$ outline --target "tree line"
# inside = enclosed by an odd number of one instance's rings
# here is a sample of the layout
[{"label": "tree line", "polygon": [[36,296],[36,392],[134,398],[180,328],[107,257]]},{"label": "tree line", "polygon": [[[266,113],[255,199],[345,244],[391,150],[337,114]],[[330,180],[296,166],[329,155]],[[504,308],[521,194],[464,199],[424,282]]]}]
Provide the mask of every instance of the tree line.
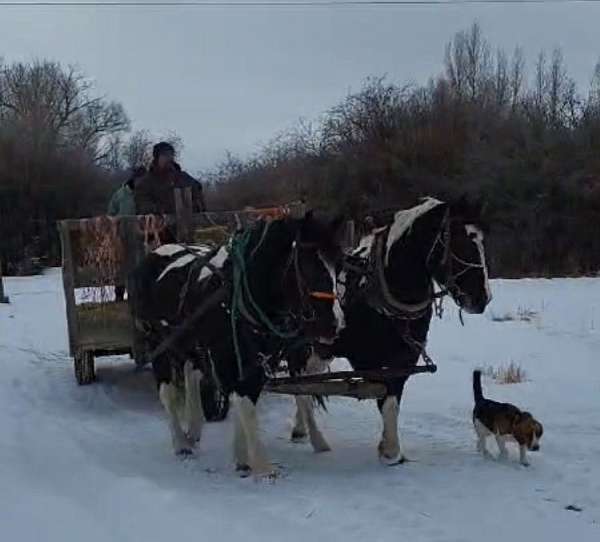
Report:
[{"label": "tree line", "polygon": [[[401,85],[376,76],[312,122],[302,121],[277,136],[257,154],[245,159],[228,154],[217,166],[200,174],[211,210],[278,204],[302,198],[310,204],[344,212],[359,222],[368,214],[384,213],[388,208],[412,206],[420,196],[431,195],[450,200],[464,194],[483,202],[489,231],[487,242],[493,275],[507,277],[594,274],[600,269],[600,237],[595,233],[600,222],[600,62],[592,75],[589,88],[581,91],[570,76],[560,49],[541,53],[529,63],[521,47],[509,52],[493,47],[476,23],[469,28],[455,34],[444,50],[444,71],[421,85]],[[33,251],[57,261],[59,250],[55,233],[55,220],[103,214],[111,191],[122,181],[127,168],[148,163],[152,137],[145,131],[129,134],[130,122],[122,105],[98,95],[90,81],[80,71],[49,62],[0,64],[0,259],[14,267]]]},{"label": "tree line", "polygon": [[[26,272],[32,256],[45,256],[50,264],[60,264],[60,247],[56,226],[56,220],[99,215],[105,213],[109,196],[126,177],[130,168],[150,163],[153,138],[147,131],[140,131],[130,134],[130,122],[122,105],[99,94],[90,79],[77,69],[46,61],[6,64],[0,60],[0,260],[8,272]],[[168,139],[178,147],[182,144],[176,135],[168,135]]]},{"label": "tree line", "polygon": [[487,242],[493,275],[507,277],[594,274],[600,269],[600,236],[596,233],[600,222],[600,62],[596,68],[589,89],[580,93],[566,66],[560,49],[540,53],[528,67],[523,49],[517,47],[509,53],[492,47],[476,23],[469,28],[455,34],[444,51],[444,71],[422,85],[398,85],[381,78],[372,78],[313,123],[302,122],[277,137],[256,155],[244,160],[230,156],[204,177],[211,183],[212,200],[222,206],[263,205],[304,197],[311,203],[340,208],[359,220],[369,211],[414,204],[420,196],[433,195],[450,200],[464,194],[483,202],[489,231]]}]

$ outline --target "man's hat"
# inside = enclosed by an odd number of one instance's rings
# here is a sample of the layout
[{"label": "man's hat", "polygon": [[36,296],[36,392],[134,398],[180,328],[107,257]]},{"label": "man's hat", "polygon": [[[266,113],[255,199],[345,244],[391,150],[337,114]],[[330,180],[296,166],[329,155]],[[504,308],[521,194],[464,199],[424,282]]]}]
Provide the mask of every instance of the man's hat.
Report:
[{"label": "man's hat", "polygon": [[153,146],[153,157],[155,161],[160,155],[169,153],[174,155],[175,151],[174,147],[170,143],[162,141]]}]

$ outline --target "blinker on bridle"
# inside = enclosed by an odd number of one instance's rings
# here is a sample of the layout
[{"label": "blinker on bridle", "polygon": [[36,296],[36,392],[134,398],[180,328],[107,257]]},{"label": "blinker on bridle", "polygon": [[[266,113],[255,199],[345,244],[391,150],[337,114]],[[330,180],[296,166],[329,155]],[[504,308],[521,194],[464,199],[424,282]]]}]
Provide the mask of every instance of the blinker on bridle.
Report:
[{"label": "blinker on bridle", "polygon": [[297,249],[318,250],[318,243],[301,242],[297,240],[294,243],[294,262],[296,269],[298,283],[300,291],[304,290],[307,296],[313,299],[324,301],[329,301],[334,302],[337,300],[337,296],[335,292],[317,291],[307,291],[303,284],[304,282],[301,277],[301,274],[297,257]]}]

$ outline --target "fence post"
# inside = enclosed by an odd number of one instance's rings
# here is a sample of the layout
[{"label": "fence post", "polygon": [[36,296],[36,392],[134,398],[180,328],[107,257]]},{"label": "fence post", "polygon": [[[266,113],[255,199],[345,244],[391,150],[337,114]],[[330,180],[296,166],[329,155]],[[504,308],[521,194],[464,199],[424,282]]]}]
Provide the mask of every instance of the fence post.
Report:
[{"label": "fence post", "polygon": [[3,277],[2,268],[2,262],[0,259],[0,303],[9,303],[9,299],[4,293]]},{"label": "fence post", "polygon": [[193,241],[192,220],[193,209],[192,198],[192,191],[190,187],[187,187],[182,189],[175,189],[175,203],[176,217],[177,241],[181,243],[190,243]]}]

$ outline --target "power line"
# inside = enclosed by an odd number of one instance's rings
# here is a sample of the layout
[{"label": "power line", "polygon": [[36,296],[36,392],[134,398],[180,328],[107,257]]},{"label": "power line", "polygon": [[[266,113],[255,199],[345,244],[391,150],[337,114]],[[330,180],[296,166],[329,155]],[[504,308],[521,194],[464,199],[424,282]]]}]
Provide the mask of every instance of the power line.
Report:
[{"label": "power line", "polygon": [[301,7],[316,8],[321,7],[368,6],[377,7],[400,6],[445,6],[468,5],[488,5],[551,4],[557,5],[564,4],[598,4],[600,0],[284,0],[280,1],[270,0],[225,0],[221,2],[214,0],[175,0],[171,2],[160,0],[154,1],[110,0],[102,2],[97,0],[83,1],[45,0],[47,1],[26,0],[22,2],[14,1],[0,1],[0,6],[5,7],[146,7],[220,7],[224,8],[261,7]]}]

